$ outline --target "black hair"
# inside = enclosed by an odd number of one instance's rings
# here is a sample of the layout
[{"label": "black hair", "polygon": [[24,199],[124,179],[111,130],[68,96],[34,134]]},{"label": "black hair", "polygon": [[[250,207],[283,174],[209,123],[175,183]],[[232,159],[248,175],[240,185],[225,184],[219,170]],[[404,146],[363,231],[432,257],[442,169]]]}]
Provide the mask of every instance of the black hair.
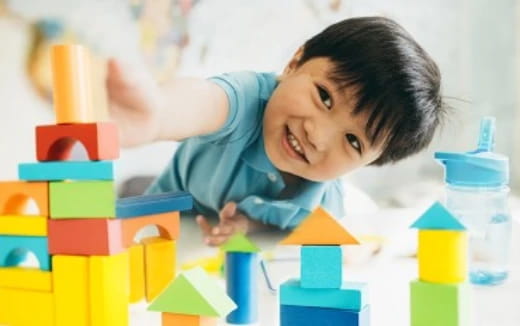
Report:
[{"label": "black hair", "polygon": [[445,108],[440,91],[441,76],[438,68],[430,57],[403,28],[391,19],[380,17],[361,17],[347,19],[334,24],[310,39],[304,44],[299,66],[312,58],[323,57],[329,58],[334,66],[329,77],[342,89],[352,87],[357,101],[353,114],[368,112],[367,132],[372,143],[381,143],[383,148],[382,155],[370,165],[379,165],[396,162],[418,152],[428,146],[445,113]]}]

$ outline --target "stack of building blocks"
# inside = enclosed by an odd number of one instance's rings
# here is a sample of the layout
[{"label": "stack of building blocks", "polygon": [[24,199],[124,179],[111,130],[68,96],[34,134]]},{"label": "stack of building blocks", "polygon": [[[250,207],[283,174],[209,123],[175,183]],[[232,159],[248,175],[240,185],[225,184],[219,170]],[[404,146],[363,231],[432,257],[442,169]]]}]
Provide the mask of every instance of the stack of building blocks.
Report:
[{"label": "stack of building blocks", "polygon": [[471,289],[467,282],[467,262],[468,240],[465,226],[441,204],[436,202],[410,227],[419,229],[418,236],[418,249],[419,279],[412,281],[410,285],[411,311],[411,326],[471,326]]},{"label": "stack of building blocks", "polygon": [[[54,98],[57,124],[50,126],[36,126],[37,159],[41,162],[19,164],[19,181],[0,183],[0,325],[22,326],[109,325],[128,325],[128,305],[145,297],[151,300],[172,280],[175,272],[175,241],[179,234],[179,211],[192,208],[192,200],[188,193],[183,193],[129,198],[116,203],[113,181],[113,161],[120,154],[115,124],[95,121],[98,115],[91,104],[92,86],[88,51],[79,45],[58,45],[53,48]],[[88,152],[90,161],[67,161],[71,148],[80,141]],[[151,224],[159,227],[159,237],[145,239],[140,243],[134,243],[134,237],[139,230]],[[21,267],[29,251],[38,258],[39,268]],[[32,198],[39,211],[37,215],[27,216],[26,207]],[[125,212],[118,217],[119,210]]]},{"label": "stack of building blocks", "polygon": [[162,326],[216,326],[218,318],[226,316],[231,311],[236,308],[235,304],[226,294],[223,289],[200,268],[196,268],[191,270],[180,273],[176,278],[152,303],[148,309],[152,311],[162,312]]},{"label": "stack of building blocks", "polygon": [[286,245],[301,245],[301,257],[300,278],[287,280],[280,287],[280,326],[334,325],[355,326],[369,326],[369,309],[367,287],[365,283],[347,282],[343,280],[341,245],[355,245],[359,243],[344,227],[323,208],[318,207],[287,237],[280,243]]},{"label": "stack of building blocks", "polygon": [[230,297],[237,305],[237,309],[233,310],[226,318],[227,322],[233,324],[252,324],[258,322],[258,271],[259,265],[258,252],[261,250],[242,233],[237,233],[222,245],[221,250],[226,253],[225,262],[226,285],[227,293]]}]

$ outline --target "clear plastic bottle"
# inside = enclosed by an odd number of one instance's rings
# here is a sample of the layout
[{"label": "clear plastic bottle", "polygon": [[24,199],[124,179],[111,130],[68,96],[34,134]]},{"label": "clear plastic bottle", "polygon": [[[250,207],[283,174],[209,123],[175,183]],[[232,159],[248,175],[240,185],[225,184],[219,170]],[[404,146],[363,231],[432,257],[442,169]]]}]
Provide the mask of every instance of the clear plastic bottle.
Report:
[{"label": "clear plastic bottle", "polygon": [[502,283],[508,277],[508,267],[511,237],[512,222],[508,204],[509,184],[509,162],[507,157],[493,152],[494,146],[495,118],[484,117],[481,124],[478,149],[472,152],[464,153],[457,153],[437,152],[434,157],[445,166],[446,195],[445,202],[448,209],[459,218],[469,231],[469,278],[472,283],[483,285],[493,285]]}]

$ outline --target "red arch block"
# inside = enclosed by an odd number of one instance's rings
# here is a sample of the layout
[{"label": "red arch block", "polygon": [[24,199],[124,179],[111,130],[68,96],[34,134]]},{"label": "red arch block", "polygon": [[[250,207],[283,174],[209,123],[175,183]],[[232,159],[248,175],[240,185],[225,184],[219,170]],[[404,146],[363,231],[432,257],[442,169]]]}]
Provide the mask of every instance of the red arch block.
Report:
[{"label": "red arch block", "polygon": [[119,158],[119,140],[117,127],[114,123],[90,123],[36,126],[36,133],[37,161],[63,161],[68,159],[73,145],[78,141],[82,143],[86,150],[90,160],[113,160]]},{"label": "red arch block", "polygon": [[160,237],[169,240],[175,240],[179,237],[180,217],[180,213],[177,211],[165,213],[145,216],[133,218],[121,219],[122,229],[123,247],[128,248],[134,244],[134,238],[137,232],[147,225],[155,225],[159,228]]}]

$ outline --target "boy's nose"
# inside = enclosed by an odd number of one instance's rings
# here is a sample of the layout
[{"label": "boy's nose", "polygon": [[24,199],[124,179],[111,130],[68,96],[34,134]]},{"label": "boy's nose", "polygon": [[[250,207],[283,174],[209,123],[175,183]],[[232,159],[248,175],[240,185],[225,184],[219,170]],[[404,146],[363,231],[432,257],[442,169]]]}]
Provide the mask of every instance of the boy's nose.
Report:
[{"label": "boy's nose", "polygon": [[332,123],[328,123],[324,121],[319,121],[316,119],[308,119],[303,122],[303,127],[307,137],[307,139],[316,151],[322,152],[326,150],[329,143],[334,139],[333,135],[335,131],[335,127]]}]

